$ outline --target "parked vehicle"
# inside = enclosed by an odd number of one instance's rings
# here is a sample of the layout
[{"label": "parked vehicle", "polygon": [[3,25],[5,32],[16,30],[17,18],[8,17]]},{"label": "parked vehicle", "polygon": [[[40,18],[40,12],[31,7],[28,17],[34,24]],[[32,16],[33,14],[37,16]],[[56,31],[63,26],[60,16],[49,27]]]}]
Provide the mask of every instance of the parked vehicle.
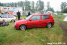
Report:
[{"label": "parked vehicle", "polygon": [[15,22],[16,17],[12,15],[6,14],[2,14],[4,15],[0,15],[0,22],[3,22],[3,20],[6,22],[11,22],[9,21]]},{"label": "parked vehicle", "polygon": [[51,16],[51,13],[47,12],[42,13],[45,14],[50,14]]},{"label": "parked vehicle", "polygon": [[53,15],[59,15],[59,13],[53,13]]},{"label": "parked vehicle", "polygon": [[67,13],[63,13],[60,15],[67,15]]},{"label": "parked vehicle", "polygon": [[24,30],[30,28],[43,27],[51,28],[54,24],[54,20],[52,16],[49,14],[33,14],[29,16],[25,19],[22,19],[15,22],[15,28],[18,29]]}]

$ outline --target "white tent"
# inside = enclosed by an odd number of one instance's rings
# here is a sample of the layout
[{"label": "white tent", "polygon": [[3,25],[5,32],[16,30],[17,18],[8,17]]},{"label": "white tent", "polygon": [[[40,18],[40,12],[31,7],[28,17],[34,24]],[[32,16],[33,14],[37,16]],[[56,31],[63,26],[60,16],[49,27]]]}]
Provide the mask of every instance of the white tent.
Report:
[{"label": "white tent", "polygon": [[67,15],[64,20],[62,21],[67,21]]}]

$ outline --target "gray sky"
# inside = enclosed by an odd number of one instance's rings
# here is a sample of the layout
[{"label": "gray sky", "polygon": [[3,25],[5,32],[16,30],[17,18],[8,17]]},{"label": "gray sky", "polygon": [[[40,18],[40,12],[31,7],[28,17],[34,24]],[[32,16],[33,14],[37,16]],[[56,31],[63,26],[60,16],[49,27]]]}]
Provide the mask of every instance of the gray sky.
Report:
[{"label": "gray sky", "polygon": [[[45,0],[41,0],[44,1],[45,7],[46,10],[46,7],[48,1],[50,2],[50,6],[56,11],[58,10],[59,12],[61,10],[60,6],[61,2],[67,2],[67,0]],[[26,0],[0,0],[0,2],[4,3],[13,2],[24,1]],[[36,1],[39,1],[37,0],[27,0],[30,1],[34,1],[36,4]]]}]

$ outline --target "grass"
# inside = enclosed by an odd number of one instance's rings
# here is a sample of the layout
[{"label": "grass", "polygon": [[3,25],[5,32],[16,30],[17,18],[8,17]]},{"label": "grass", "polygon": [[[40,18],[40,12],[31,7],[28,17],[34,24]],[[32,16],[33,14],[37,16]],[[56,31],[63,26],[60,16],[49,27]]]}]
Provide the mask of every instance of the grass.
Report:
[{"label": "grass", "polygon": [[[56,42],[54,43],[62,42],[63,34],[63,32],[61,28],[57,23],[57,19],[55,18],[54,18],[55,20],[55,25],[51,28],[45,28],[47,27],[43,28],[36,28],[28,29],[24,31],[20,30],[15,30],[14,25],[14,23],[12,22],[10,22],[9,26],[0,27],[0,45],[49,45],[41,40],[39,40],[42,39],[48,42],[49,43]],[[40,39],[37,39],[37,38],[29,34],[30,33],[36,36],[40,38]],[[64,19],[64,17],[62,16],[57,16],[62,18],[60,21]],[[21,19],[26,18],[26,16],[21,16]],[[53,15],[53,17],[56,17],[56,16]],[[28,31],[29,33],[25,32]],[[63,23],[66,23],[67,24],[66,22]]]},{"label": "grass", "polygon": [[67,25],[67,21],[63,21],[66,16],[67,15],[60,15],[54,16],[53,14],[53,17],[56,17],[57,17],[57,18],[54,19],[58,20],[56,19],[58,18],[59,21],[63,23],[61,24],[65,24],[63,25],[67,26],[66,23]]}]

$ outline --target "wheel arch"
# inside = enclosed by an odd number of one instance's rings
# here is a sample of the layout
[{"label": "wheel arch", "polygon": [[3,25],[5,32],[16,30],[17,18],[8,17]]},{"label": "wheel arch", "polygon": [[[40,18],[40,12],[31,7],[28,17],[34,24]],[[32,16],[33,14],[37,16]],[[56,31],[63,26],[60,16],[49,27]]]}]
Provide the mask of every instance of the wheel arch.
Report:
[{"label": "wheel arch", "polygon": [[11,21],[12,23],[12,20],[14,20],[15,23],[15,20],[13,19],[12,18]]},{"label": "wheel arch", "polygon": [[[53,23],[49,22],[46,24],[51,23],[52,26],[52,24]],[[46,26],[47,28],[47,25]]]},{"label": "wheel arch", "polygon": [[[27,30],[27,26],[25,24],[21,24],[19,27],[21,26],[21,25],[25,25]],[[20,29],[21,28],[19,28],[19,29]]]}]

